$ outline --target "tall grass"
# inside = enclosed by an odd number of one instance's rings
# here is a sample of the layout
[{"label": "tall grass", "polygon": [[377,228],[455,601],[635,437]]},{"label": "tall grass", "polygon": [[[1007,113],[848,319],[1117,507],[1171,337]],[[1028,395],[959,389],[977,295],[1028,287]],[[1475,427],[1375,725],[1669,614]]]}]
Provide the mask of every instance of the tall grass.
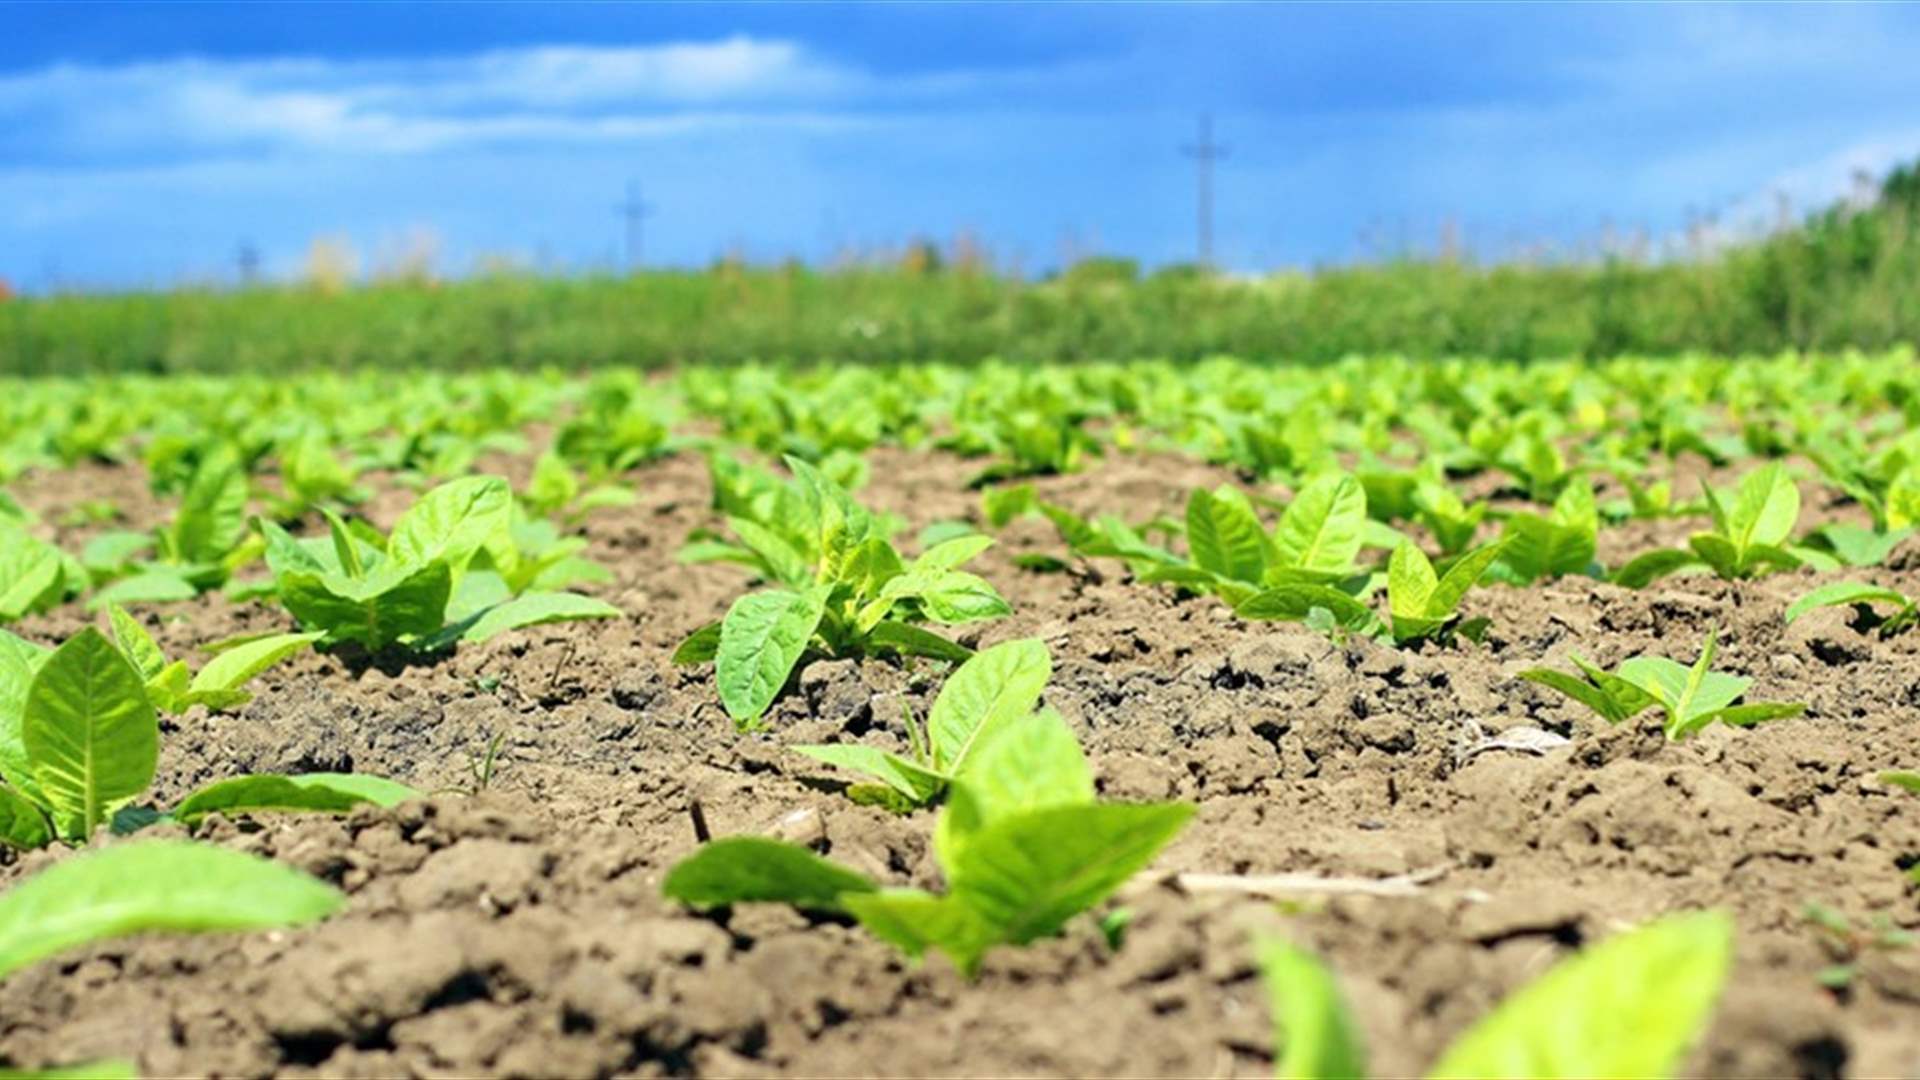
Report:
[{"label": "tall grass", "polygon": [[1218,278],[1178,268],[1143,277],[1125,260],[1091,259],[1050,280],[1034,283],[919,256],[891,267],[821,271],[793,264],[758,269],[727,262],[707,271],[560,278],[500,273],[446,284],[414,279],[341,290],[299,285],[246,289],[0,299],[0,373],[228,371],[272,372],[313,367],[567,367],[763,361],[843,362],[1196,358],[1227,352],[1251,359],[1323,361],[1354,353],[1532,358],[1709,351],[1735,353],[1876,348],[1920,340],[1920,173],[1911,167],[1892,174],[1872,208],[1835,207],[1784,233],[1692,262],[1482,266],[1450,259],[1414,260],[1249,279]]}]

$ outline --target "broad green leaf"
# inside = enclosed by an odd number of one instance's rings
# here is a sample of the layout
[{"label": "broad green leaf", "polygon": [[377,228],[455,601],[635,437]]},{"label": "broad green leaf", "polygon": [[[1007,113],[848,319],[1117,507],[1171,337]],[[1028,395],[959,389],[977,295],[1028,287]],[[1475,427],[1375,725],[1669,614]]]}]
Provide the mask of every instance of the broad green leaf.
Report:
[{"label": "broad green leaf", "polygon": [[877,887],[866,877],[822,858],[800,846],[762,837],[738,836],[711,841],[674,866],[662,884],[663,895],[698,909],[752,902],[781,902],[805,909],[830,912],[841,911],[843,895],[873,892]]},{"label": "broad green leaf", "polygon": [[88,598],[86,608],[91,611],[131,604],[180,602],[193,599],[199,593],[194,585],[179,574],[163,569],[157,569],[118,580]]},{"label": "broad green leaf", "polygon": [[978,534],[971,534],[956,537],[941,542],[930,548],[914,560],[910,568],[912,573],[936,577],[945,572],[953,570],[977,557],[994,543],[993,538]]},{"label": "broad green leaf", "polygon": [[902,655],[918,656],[955,663],[963,663],[975,655],[974,651],[922,627],[901,622],[887,621],[876,625],[869,634],[867,640],[869,646],[877,649],[890,649]]},{"label": "broad green leaf", "polygon": [[1841,581],[1819,586],[1796,600],[1785,610],[1785,622],[1790,624],[1815,608],[1863,603],[1888,603],[1904,609],[1910,606],[1908,598],[1898,591],[1890,588],[1862,583]]},{"label": "broad green leaf", "polygon": [[0,844],[23,850],[33,850],[47,846],[55,838],[42,809],[23,794],[11,787],[0,785]]},{"label": "broad green leaf", "polygon": [[813,572],[802,553],[773,531],[753,521],[742,518],[729,518],[728,525],[744,544],[762,560],[773,579],[790,587],[802,587],[813,580]]},{"label": "broad green leaf", "polygon": [[1879,774],[1879,780],[1883,783],[1900,788],[1920,796],[1920,772],[1902,771],[1886,771]]},{"label": "broad green leaf", "polygon": [[722,622],[716,621],[703,626],[684,639],[671,657],[672,663],[683,666],[711,662],[717,657],[722,631]]},{"label": "broad green leaf", "polygon": [[1331,972],[1313,955],[1289,943],[1270,939],[1259,946],[1259,960],[1272,1005],[1276,1051],[1275,1080],[1357,1080],[1366,1076],[1365,1052],[1361,1036]]},{"label": "broad green leaf", "polygon": [[38,608],[60,588],[63,578],[62,560],[58,551],[10,523],[0,524],[0,621],[12,621]]},{"label": "broad green leaf", "polygon": [[1844,523],[1830,523],[1815,532],[1815,536],[1824,540],[1842,564],[1854,567],[1878,566],[1885,562],[1896,546],[1915,532],[1911,527],[1882,532]]},{"label": "broad green leaf", "polygon": [[988,490],[981,493],[980,502],[983,516],[993,528],[1003,528],[1017,517],[1033,511],[1037,502],[1035,488],[1030,483],[1015,486]]},{"label": "broad green leaf", "polygon": [[772,590],[738,598],[724,618],[716,658],[716,682],[723,705],[737,724],[757,721],[777,695],[805,651],[824,614],[823,593],[816,591],[804,594]]},{"label": "broad green leaf", "polygon": [[189,693],[235,691],[261,673],[288,657],[320,640],[324,635],[319,632],[285,633],[256,639],[219,653],[194,676],[189,687]]},{"label": "broad green leaf", "polygon": [[461,633],[461,641],[482,642],[506,631],[556,622],[623,617],[621,610],[601,600],[570,592],[530,592],[484,611]]},{"label": "broad green leaf", "polygon": [[1644,588],[1655,580],[1683,570],[1702,566],[1703,562],[1700,556],[1691,551],[1672,549],[1659,549],[1637,556],[1614,572],[1612,579],[1615,583],[1627,588],[1636,589]]},{"label": "broad green leaf", "polygon": [[1049,651],[1039,639],[1021,639],[1002,643],[980,651],[954,671],[943,686],[927,719],[933,769],[956,776],[975,747],[999,728],[1032,712],[1052,673]]},{"label": "broad green leaf", "polygon": [[110,629],[115,642],[144,679],[150,681],[159,676],[168,664],[165,654],[141,624],[120,606],[114,605],[109,608]]},{"label": "broad green leaf", "polygon": [[20,1071],[9,1068],[0,1068],[0,1080],[142,1080],[136,1063],[126,1060],[105,1060],[73,1065],[58,1066]]},{"label": "broad green leaf", "polygon": [[1595,945],[1512,995],[1450,1047],[1431,1074],[1434,1078],[1509,1078],[1533,1080],[1603,1077],[1666,1077],[1674,1074],[1709,1022],[1728,973],[1733,933],[1730,919],[1712,912],[1673,916]]},{"label": "broad green leaf", "polygon": [[85,841],[110,814],[114,803],[142,794],[153,781],[158,753],[158,728],[154,709],[147,699],[142,678],[115,645],[93,628],[85,627],[68,640],[43,663],[29,688],[21,724],[22,740],[35,777],[62,838]]},{"label": "broad green leaf", "polygon": [[1691,719],[1686,734],[1691,734],[1712,723],[1718,722],[1738,727],[1746,727],[1773,720],[1799,716],[1805,712],[1806,706],[1800,703],[1753,703],[1727,707],[1698,714]]},{"label": "broad green leaf", "polygon": [[167,815],[190,826],[209,813],[218,812],[229,815],[266,811],[306,811],[344,813],[363,803],[387,807],[423,797],[419,792],[398,782],[360,774],[317,773],[294,776],[252,775],[215,782],[192,793]]},{"label": "broad green leaf", "polygon": [[963,768],[956,772],[947,808],[936,823],[934,844],[941,865],[953,866],[967,843],[980,829],[1027,812],[1054,807],[1091,804],[1096,800],[1092,774],[1073,731],[1057,713],[1050,709],[1009,722],[987,737]]},{"label": "broad green leaf", "polygon": [[1335,624],[1351,632],[1371,635],[1379,630],[1379,618],[1365,604],[1340,590],[1321,585],[1301,584],[1280,586],[1263,591],[1237,604],[1234,611],[1240,618],[1259,621],[1306,621],[1315,609],[1328,612]]},{"label": "broad green leaf", "polygon": [[1325,475],[1307,484],[1283,513],[1273,537],[1277,561],[1281,566],[1343,574],[1349,572],[1360,549],[1367,512],[1364,488],[1355,477],[1344,473]]},{"label": "broad green leaf", "polygon": [[997,941],[997,930],[964,902],[914,889],[886,889],[878,891],[842,894],[842,905],[868,932],[898,948],[916,961],[931,949],[947,954],[964,975],[970,978],[977,973],[980,959]]},{"label": "broad green leaf", "polygon": [[81,562],[90,570],[97,572],[116,572],[135,558],[153,547],[153,536],[149,533],[118,530],[99,534],[88,541],[81,551]]},{"label": "broad green leaf", "polygon": [[300,925],[320,920],[344,908],[347,899],[337,890],[303,873],[255,856],[208,845],[174,841],[124,843],[69,858],[0,893],[0,978],[67,949],[108,938],[143,932],[241,931]]},{"label": "broad green leaf", "polygon": [[357,641],[374,651],[405,638],[426,638],[441,629],[453,583],[447,563],[436,559],[418,568],[389,567],[363,581],[353,582],[334,576],[291,571],[280,579],[281,601],[303,626],[325,632],[329,641]]},{"label": "broad green leaf", "polygon": [[479,476],[450,481],[422,495],[397,522],[388,541],[388,554],[405,565],[417,566],[436,560],[444,562],[455,575],[464,570],[473,555],[497,532],[508,527],[513,501],[508,483],[500,477]]},{"label": "broad green leaf", "polygon": [[1192,492],[1186,507],[1186,531],[1191,561],[1201,569],[1228,579],[1258,584],[1265,570],[1268,538],[1251,505],[1242,493],[1224,485],[1214,492],[1198,489]]},{"label": "broad green leaf", "polygon": [[1388,588],[1390,612],[1397,623],[1404,619],[1423,619],[1432,615],[1428,607],[1439,585],[1439,579],[1426,555],[1416,545],[1406,543],[1395,549],[1390,559],[1388,573]]},{"label": "broad green leaf", "polygon": [[885,784],[918,806],[928,804],[947,784],[946,778],[898,755],[860,744],[798,745],[790,749],[818,761],[859,773]]},{"label": "broad green leaf", "polygon": [[919,599],[928,617],[936,622],[951,625],[1001,618],[1011,613],[1011,607],[992,585],[976,575],[962,571],[948,571],[937,578],[920,594]]},{"label": "broad green leaf", "polygon": [[1800,512],[1800,497],[1797,487],[1783,464],[1774,462],[1756,469],[1742,478],[1732,505],[1727,508],[1728,538],[1742,551],[1757,545],[1776,546],[1784,542],[1791,533]]},{"label": "broad green leaf", "polygon": [[27,697],[35,674],[53,652],[0,629],[0,776],[35,803],[45,805],[46,799],[35,777],[22,735],[22,724]]},{"label": "broad green leaf", "polygon": [[245,471],[229,452],[209,458],[197,469],[185,493],[179,513],[168,532],[167,540],[172,560],[185,563],[216,562],[228,551],[237,545],[245,534],[248,483]]},{"label": "broad green leaf", "polygon": [[[1593,564],[1596,550],[1596,528],[1561,524],[1533,514],[1521,513],[1508,519],[1503,534],[1505,543],[1500,560],[1511,573],[1511,579],[1520,584],[1529,584],[1543,577],[1554,578],[1586,572]],[[1577,485],[1566,489],[1570,491],[1583,490]]]},{"label": "broad green leaf", "polygon": [[1060,805],[997,819],[969,835],[946,870],[952,897],[973,909],[1007,943],[1022,944],[1057,932],[1068,919],[1096,905],[1148,864],[1191,818],[1195,808],[1186,804],[1113,804]]}]

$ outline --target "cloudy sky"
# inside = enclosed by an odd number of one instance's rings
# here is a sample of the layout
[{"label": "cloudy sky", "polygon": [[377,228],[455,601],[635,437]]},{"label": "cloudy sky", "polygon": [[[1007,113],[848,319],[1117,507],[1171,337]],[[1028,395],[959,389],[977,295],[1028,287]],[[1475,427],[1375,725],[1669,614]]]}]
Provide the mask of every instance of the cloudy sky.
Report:
[{"label": "cloudy sky", "polygon": [[240,245],[256,246],[269,273],[294,272],[315,236],[345,237],[370,265],[432,235],[445,265],[457,270],[490,253],[567,268],[610,264],[622,254],[617,203],[630,176],[645,185],[648,261],[693,266],[733,250],[758,260],[886,249],[914,236],[973,236],[1002,262],[1032,272],[1095,249],[1159,264],[1193,256],[1193,167],[1179,152],[1205,111],[1230,152],[1217,173],[1218,260],[1240,271],[1341,261],[1434,241],[1446,223],[1489,257],[1546,244],[1577,251],[1610,229],[1670,238],[1695,214],[1754,221],[1773,215],[1781,192],[1800,208],[1842,195],[1850,177],[1920,155],[1920,6],[1248,6],[206,5],[9,5],[0,45],[0,275],[20,286],[128,286],[233,274]]}]

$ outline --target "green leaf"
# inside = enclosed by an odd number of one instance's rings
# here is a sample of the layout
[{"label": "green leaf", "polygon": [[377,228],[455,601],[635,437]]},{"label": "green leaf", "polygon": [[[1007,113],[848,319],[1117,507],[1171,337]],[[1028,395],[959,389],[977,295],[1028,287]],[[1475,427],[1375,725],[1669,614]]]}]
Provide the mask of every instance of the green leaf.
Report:
[{"label": "green leaf", "polygon": [[1035,488],[1030,483],[983,491],[980,498],[982,514],[993,528],[1003,528],[1016,517],[1033,511],[1037,502]]},{"label": "green leaf", "polygon": [[746,518],[729,518],[728,526],[752,552],[758,556],[773,579],[791,587],[801,587],[812,581],[813,571],[802,554],[772,530]]},{"label": "green leaf", "polygon": [[842,898],[849,894],[872,893],[877,887],[866,877],[822,858],[797,845],[760,837],[738,836],[711,841],[674,866],[662,884],[663,896],[700,909],[750,902],[783,902],[804,909],[828,912],[842,911]]},{"label": "green leaf", "polygon": [[1251,505],[1242,493],[1224,485],[1214,492],[1198,489],[1192,492],[1186,507],[1186,527],[1190,558],[1198,568],[1228,579],[1258,584],[1265,570],[1268,539]]},{"label": "green leaf", "polygon": [[600,600],[571,592],[530,592],[488,609],[471,622],[460,636],[461,640],[469,642],[482,642],[506,631],[556,622],[606,618],[619,618],[624,615],[617,607]]},{"label": "green leaf", "polygon": [[10,523],[0,523],[0,621],[11,621],[39,608],[60,590],[63,579],[62,559],[58,551]]},{"label": "green leaf", "polygon": [[107,938],[146,932],[241,931],[300,925],[320,920],[344,908],[347,899],[337,890],[299,871],[251,855],[212,846],[174,841],[149,841],[122,844],[72,857],[0,893],[0,979],[32,963],[74,947]]},{"label": "green leaf", "polygon": [[84,627],[43,663],[28,691],[21,725],[22,743],[61,837],[84,842],[111,813],[114,803],[142,794],[153,781],[158,753],[158,730],[154,707],[148,702],[142,678],[119,650],[93,627]]},{"label": "green leaf", "polygon": [[433,561],[443,561],[455,576],[464,569],[475,553],[498,532],[507,528],[511,519],[512,495],[506,480],[493,476],[477,476],[451,481],[423,494],[396,524],[388,540],[388,554],[406,566],[418,566]]},{"label": "green leaf", "polygon": [[967,563],[993,545],[994,541],[991,537],[975,533],[945,540],[930,548],[914,560],[910,568],[911,573],[936,577]]},{"label": "green leaf", "polygon": [[824,595],[818,590],[804,594],[776,590],[746,595],[735,602],[723,620],[716,658],[716,680],[722,703],[737,724],[756,721],[776,697],[806,649],[824,614]]},{"label": "green leaf", "polygon": [[1790,624],[1815,608],[1847,605],[1857,603],[1886,603],[1895,605],[1904,610],[1912,606],[1907,597],[1895,589],[1863,583],[1842,581],[1817,587],[1795,601],[1785,610],[1785,622]]},{"label": "green leaf", "polygon": [[113,639],[144,680],[152,681],[169,665],[165,654],[141,624],[120,606],[114,605],[109,608],[109,621]]},{"label": "green leaf", "polygon": [[208,458],[196,471],[183,498],[182,506],[166,537],[172,561],[187,563],[215,563],[239,543],[246,530],[247,475],[232,453],[221,453]]},{"label": "green leaf", "polygon": [[974,651],[922,627],[900,622],[885,621],[874,627],[866,639],[870,648],[891,650],[900,654],[918,656],[955,663],[963,663],[975,655]]},{"label": "green leaf", "polygon": [[118,580],[87,599],[86,610],[94,611],[119,605],[153,603],[171,603],[194,599],[198,594],[198,589],[189,581],[178,573],[162,569],[156,569]]},{"label": "green leaf", "polygon": [[1920,795],[1920,772],[1902,771],[1886,771],[1879,774],[1879,780],[1883,783]]},{"label": "green leaf", "polygon": [[843,894],[842,907],[876,937],[893,945],[917,961],[930,949],[945,952],[968,978],[977,973],[980,957],[997,942],[996,929],[964,902],[914,889],[888,889],[871,892]]},{"label": "green leaf", "polygon": [[229,816],[264,811],[306,811],[344,813],[363,803],[387,807],[424,797],[419,792],[398,782],[360,774],[317,773],[294,776],[252,775],[215,782],[192,793],[171,811],[169,816],[191,826],[208,813],[219,812]]},{"label": "green leaf", "polygon": [[1277,1054],[1275,1080],[1357,1080],[1366,1076],[1365,1052],[1360,1033],[1330,971],[1312,954],[1281,940],[1269,940],[1258,946],[1259,960],[1272,1004]]},{"label": "green leaf", "polygon": [[1425,614],[1431,618],[1446,618],[1454,614],[1468,591],[1484,576],[1488,569],[1503,553],[1503,544],[1496,542],[1471,551],[1455,559],[1428,597]]},{"label": "green leaf", "polygon": [[956,776],[976,746],[1001,727],[1031,713],[1051,675],[1051,659],[1045,644],[1037,639],[1017,639],[982,650],[955,670],[942,688],[928,716],[928,729],[934,770]]},{"label": "green leaf", "polygon": [[795,745],[792,750],[821,762],[856,772],[879,781],[904,796],[915,806],[925,806],[946,787],[946,778],[898,755],[860,744]]},{"label": "green leaf", "polygon": [[1731,921],[1719,912],[1673,916],[1603,942],[1558,966],[1507,999],[1451,1046],[1431,1074],[1435,1078],[1517,1078],[1660,1077],[1673,1075],[1710,1020],[1728,973],[1733,933]]},{"label": "green leaf", "polygon": [[303,626],[324,631],[329,641],[357,641],[373,651],[403,639],[426,638],[441,629],[452,587],[451,572],[446,562],[436,560],[419,567],[389,566],[357,583],[332,575],[291,572],[280,578],[281,601]]},{"label": "green leaf", "polygon": [[1790,535],[1799,515],[1800,497],[1797,487],[1783,464],[1774,462],[1748,473],[1740,482],[1733,504],[1726,510],[1726,535],[1742,553],[1752,546],[1779,546]]},{"label": "green leaf", "polygon": [[1352,596],[1333,588],[1321,585],[1297,584],[1267,589],[1239,603],[1234,610],[1240,618],[1259,621],[1304,621],[1316,610],[1324,610],[1332,616],[1335,624],[1351,632],[1371,635],[1378,630],[1379,620],[1372,610]]},{"label": "green leaf", "polygon": [[20,1071],[9,1068],[0,1068],[0,1080],[140,1080],[140,1073],[135,1062],[124,1060],[106,1060],[78,1064]]},{"label": "green leaf", "polygon": [[324,635],[319,632],[283,633],[255,639],[219,653],[194,676],[189,687],[189,694],[234,692],[258,675],[286,658],[320,640]]},{"label": "green leaf", "polygon": [[1614,572],[1612,579],[1615,583],[1627,588],[1636,589],[1644,588],[1655,580],[1683,570],[1703,565],[1702,558],[1691,551],[1675,549],[1658,549],[1636,557]]},{"label": "green leaf", "polygon": [[1364,488],[1353,476],[1343,473],[1325,475],[1307,484],[1283,513],[1273,536],[1277,564],[1287,567],[1343,574],[1349,572],[1361,546],[1367,510]]},{"label": "green leaf", "polygon": [[1633,714],[1603,688],[1566,673],[1546,668],[1534,668],[1521,672],[1518,677],[1553,689],[1586,705],[1610,723],[1621,723]]},{"label": "green leaf", "polygon": [[1692,719],[1688,733],[1699,730],[1715,721],[1737,727],[1748,727],[1772,720],[1788,718],[1804,714],[1806,706],[1800,703],[1754,703],[1732,706],[1697,714]]},{"label": "green leaf", "polygon": [[936,622],[951,625],[1001,618],[1011,613],[1011,607],[992,585],[976,575],[961,571],[948,571],[937,578],[921,593],[919,599],[928,617]]},{"label": "green leaf", "polygon": [[42,808],[19,791],[7,786],[0,786],[0,843],[22,850],[35,850],[46,846],[55,839]]},{"label": "green leaf", "polygon": [[671,657],[672,664],[684,666],[694,665],[713,661],[717,657],[722,631],[722,622],[716,621],[699,628],[682,641]]},{"label": "green leaf", "polygon": [[1096,905],[1148,864],[1191,818],[1195,808],[1186,804],[1118,804],[1058,805],[994,820],[967,838],[946,870],[953,898],[973,909],[1006,943],[1021,944],[1056,933],[1068,919]]},{"label": "green leaf", "polygon": [[1388,578],[1389,608],[1396,622],[1402,619],[1418,619],[1428,615],[1430,602],[1439,586],[1439,579],[1429,559],[1417,546],[1411,543],[1403,543],[1393,553],[1389,560]]}]

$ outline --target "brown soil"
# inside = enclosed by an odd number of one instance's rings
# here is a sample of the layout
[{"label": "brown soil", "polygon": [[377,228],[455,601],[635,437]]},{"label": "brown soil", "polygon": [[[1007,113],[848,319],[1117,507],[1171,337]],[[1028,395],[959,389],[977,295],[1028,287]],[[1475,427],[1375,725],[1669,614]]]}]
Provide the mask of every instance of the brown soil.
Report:
[{"label": "brown soil", "polygon": [[[638,472],[639,506],[594,517],[586,532],[619,581],[602,591],[629,619],[523,631],[433,665],[385,668],[311,654],[265,677],[256,701],[233,716],[191,715],[165,735],[158,799],[243,771],[353,770],[390,775],[441,795],[391,811],[205,824],[202,838],[278,857],[344,886],[352,906],[327,924],[289,933],[119,940],[45,962],[0,984],[0,1061],[27,1066],[132,1055],[148,1074],[388,1076],[717,1075],[1269,1075],[1272,1027],[1249,942],[1284,932],[1328,957],[1358,1010],[1380,1075],[1413,1074],[1490,1005],[1580,943],[1674,908],[1725,907],[1740,923],[1735,978],[1692,1073],[1753,1076],[1911,1075],[1920,1064],[1920,949],[1868,952],[1844,993],[1815,981],[1835,959],[1802,914],[1815,901],[1866,925],[1920,926],[1920,892],[1901,872],[1920,852],[1920,801],[1874,783],[1878,770],[1920,764],[1920,634],[1879,640],[1830,611],[1783,628],[1782,607],[1821,577],[1801,571],[1739,586],[1681,577],[1637,593],[1583,580],[1472,593],[1470,608],[1494,619],[1486,646],[1400,652],[1363,641],[1339,647],[1301,626],[1240,624],[1219,603],[1128,582],[1116,564],[1055,576],[1015,570],[1011,555],[1060,547],[1043,522],[1017,522],[982,562],[1018,613],[965,635],[972,642],[1038,635],[1053,649],[1057,673],[1046,699],[1077,726],[1107,798],[1195,800],[1197,822],[1123,898],[1136,915],[1118,952],[1084,919],[1065,939],[994,953],[973,983],[936,958],[917,969],[855,927],[770,907],[694,916],[659,898],[663,870],[693,849],[696,804],[716,834],[770,830],[897,883],[936,884],[927,814],[907,819],[849,803],[828,771],[781,747],[843,738],[897,747],[901,702],[925,709],[938,672],[842,662],[810,666],[760,735],[735,735],[703,669],[675,670],[667,657],[680,636],[718,616],[747,583],[738,568],[676,566],[673,551],[708,516],[704,466],[686,456]],[[1722,628],[1723,669],[1755,677],[1753,699],[1807,702],[1805,717],[1668,745],[1651,725],[1613,730],[1514,673],[1575,651],[1606,665],[1643,650],[1689,660],[1710,625]],[[1041,484],[1048,496],[1082,510],[1178,511],[1188,488],[1229,477],[1179,458],[1135,457]],[[966,462],[877,450],[867,502],[924,524],[975,515]],[[1179,889],[1169,878],[1187,871],[1375,878],[1426,872],[1408,896],[1295,896],[1293,903]],[[18,495],[44,513],[107,492],[141,522],[154,512],[136,472],[99,469],[19,485]],[[280,616],[212,598],[167,609],[156,631],[177,652]],[[1542,755],[1473,751],[1486,734],[1524,723],[1571,735],[1571,745]],[[473,764],[497,734],[504,746],[490,789],[474,794]],[[1674,541],[1686,523],[1655,523],[1620,533],[1630,546]],[[82,618],[71,611],[14,628],[45,640],[70,632]],[[1919,591],[1911,545],[1879,579]],[[0,868],[4,884],[63,856],[39,853]],[[396,494],[370,508],[387,521],[407,500]],[[1806,521],[1844,514],[1810,499]]]}]

